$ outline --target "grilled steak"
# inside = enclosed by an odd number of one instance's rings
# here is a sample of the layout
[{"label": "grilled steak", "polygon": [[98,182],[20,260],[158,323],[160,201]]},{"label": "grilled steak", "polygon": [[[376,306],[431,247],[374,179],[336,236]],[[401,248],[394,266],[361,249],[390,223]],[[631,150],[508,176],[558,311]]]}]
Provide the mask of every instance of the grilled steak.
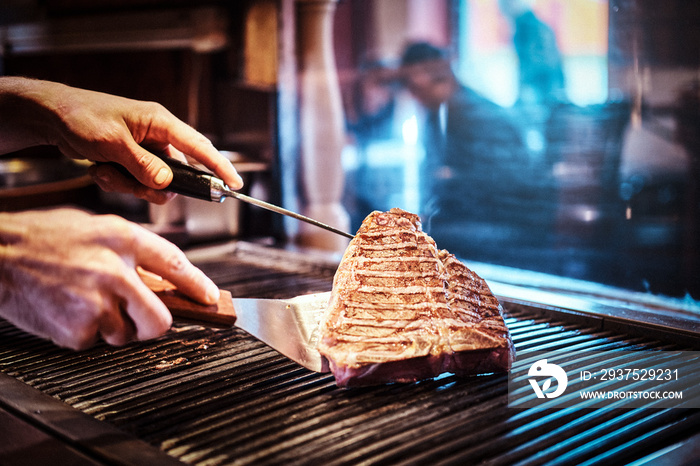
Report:
[{"label": "grilled steak", "polygon": [[329,305],[322,320],[319,351],[328,360],[338,386],[355,386],[397,382],[411,382],[449,372],[464,375],[508,371],[514,356],[514,349],[502,316],[500,305],[484,281],[447,251],[438,251],[434,240],[422,231],[418,216],[399,209],[392,209],[388,212],[373,212],[365,220],[346,250],[335,276]]}]

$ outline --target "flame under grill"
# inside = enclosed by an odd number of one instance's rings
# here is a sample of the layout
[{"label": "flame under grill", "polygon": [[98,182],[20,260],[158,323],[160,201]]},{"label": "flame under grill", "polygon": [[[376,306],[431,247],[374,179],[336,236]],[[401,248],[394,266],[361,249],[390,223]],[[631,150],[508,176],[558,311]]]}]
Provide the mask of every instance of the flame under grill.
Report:
[{"label": "flame under grill", "polygon": [[[70,405],[66,412],[89,417],[167,455],[148,462],[177,460],[192,464],[470,464],[481,462],[488,464],[611,464],[638,460],[696,435],[700,426],[700,413],[690,409],[586,409],[586,405],[557,410],[507,408],[507,375],[492,375],[461,379],[450,375],[419,383],[346,390],[337,389],[331,375],[310,373],[239,329],[216,329],[178,322],[170,334],[153,341],[115,348],[104,345],[78,353],[60,349],[1,322],[0,327],[0,372],[50,397],[58,405]],[[330,289],[334,267],[307,260],[281,260],[275,253],[238,247],[217,258],[195,261],[221,286],[240,296],[280,298]],[[548,315],[546,310],[505,302],[507,320],[520,359],[533,352],[566,348],[591,349],[683,349],[658,340],[607,330],[591,322]],[[42,430],[55,433],[97,463],[130,463],[130,456],[105,448],[93,439],[82,440],[47,421]],[[39,425],[43,421],[18,407],[11,391],[0,393],[0,405]]]}]

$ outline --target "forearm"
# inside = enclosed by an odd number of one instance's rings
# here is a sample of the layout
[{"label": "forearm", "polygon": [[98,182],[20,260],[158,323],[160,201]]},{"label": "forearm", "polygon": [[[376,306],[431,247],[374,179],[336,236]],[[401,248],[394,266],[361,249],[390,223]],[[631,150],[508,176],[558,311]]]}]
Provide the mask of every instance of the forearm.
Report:
[{"label": "forearm", "polygon": [[17,297],[24,292],[22,284],[17,282],[17,272],[23,268],[21,264],[21,257],[13,257],[13,249],[16,244],[21,244],[24,238],[30,234],[25,223],[20,220],[21,214],[4,212],[0,212],[0,316],[12,323],[25,330],[45,336],[31,325],[32,316],[27,313],[21,312],[17,305]]},{"label": "forearm", "polygon": [[34,146],[54,143],[55,131],[58,121],[53,108],[60,99],[60,93],[65,86],[60,84],[18,77],[0,77],[0,153],[6,153]]},{"label": "forearm", "polygon": [[7,234],[6,229],[6,225],[9,225],[8,215],[12,215],[0,211],[0,317],[4,317],[3,309],[5,309],[10,295],[9,287],[5,269],[6,263],[6,252],[7,244],[12,240],[10,235]]},{"label": "forearm", "polygon": [[[85,159],[97,162],[116,162],[122,165],[145,187],[151,190],[161,190],[169,184],[172,177],[171,169],[154,153],[176,156],[183,153],[198,161],[218,175],[232,188],[239,189],[244,183],[230,162],[220,154],[207,138],[177,118],[159,103],[144,102],[93,91],[75,88],[58,83],[14,77],[0,77],[0,153],[46,144],[56,146],[65,156],[75,159]],[[114,183],[103,182],[99,185],[105,190],[118,190]],[[122,192],[135,192],[130,189]]]}]

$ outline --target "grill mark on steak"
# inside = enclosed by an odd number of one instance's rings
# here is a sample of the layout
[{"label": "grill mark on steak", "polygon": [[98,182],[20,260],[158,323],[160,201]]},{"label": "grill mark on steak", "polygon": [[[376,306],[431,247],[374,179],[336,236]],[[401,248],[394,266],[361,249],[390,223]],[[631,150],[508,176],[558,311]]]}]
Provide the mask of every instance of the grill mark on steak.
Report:
[{"label": "grill mark on steak", "polygon": [[494,297],[485,281],[446,251],[438,251],[435,241],[421,230],[419,219],[416,215],[397,209],[386,212],[374,212],[367,217],[346,250],[334,279],[330,303],[322,321],[319,350],[328,360],[339,386],[363,385],[391,382],[407,382],[435,376],[446,371],[464,375],[509,370],[513,357],[513,348],[498,300]]}]

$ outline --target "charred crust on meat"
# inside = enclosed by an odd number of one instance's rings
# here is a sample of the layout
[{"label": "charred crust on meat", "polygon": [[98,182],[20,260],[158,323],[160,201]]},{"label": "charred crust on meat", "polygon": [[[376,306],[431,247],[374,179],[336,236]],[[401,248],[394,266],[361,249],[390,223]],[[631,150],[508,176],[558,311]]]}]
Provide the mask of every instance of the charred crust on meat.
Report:
[{"label": "charred crust on meat", "polygon": [[399,382],[410,382],[433,377],[445,372],[467,375],[508,371],[514,358],[513,345],[502,315],[502,308],[484,280],[447,251],[438,249],[433,239],[423,232],[417,215],[398,209],[385,212],[376,211],[368,215],[346,250],[334,278],[331,300],[322,320],[319,350],[328,361],[339,386],[344,387]]}]

